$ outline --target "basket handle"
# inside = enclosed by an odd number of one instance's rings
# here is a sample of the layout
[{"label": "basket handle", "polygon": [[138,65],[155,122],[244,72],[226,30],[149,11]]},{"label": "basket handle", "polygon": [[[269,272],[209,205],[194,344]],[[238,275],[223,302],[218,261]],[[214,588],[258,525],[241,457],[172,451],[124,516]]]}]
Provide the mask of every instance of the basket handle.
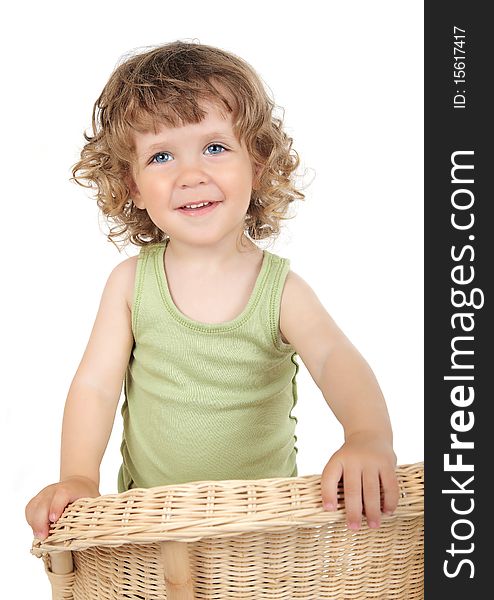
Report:
[{"label": "basket handle", "polygon": [[50,566],[48,570],[46,562],[45,567],[51,584],[52,590],[52,600],[73,600],[73,593],[72,593],[75,575],[74,570],[72,553],[70,550],[49,553],[49,558]]},{"label": "basket handle", "polygon": [[50,553],[51,570],[53,574],[62,575],[70,574],[73,570],[73,565],[72,552],[69,550],[65,551],[59,552],[54,552]]},{"label": "basket handle", "polygon": [[166,541],[160,543],[167,598],[169,600],[195,600],[189,557],[187,542]]}]

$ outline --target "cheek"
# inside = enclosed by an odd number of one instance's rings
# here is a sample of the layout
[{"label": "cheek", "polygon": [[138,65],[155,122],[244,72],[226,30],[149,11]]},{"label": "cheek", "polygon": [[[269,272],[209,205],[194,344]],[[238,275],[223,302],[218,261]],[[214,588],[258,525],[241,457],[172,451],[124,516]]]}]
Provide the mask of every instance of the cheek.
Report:
[{"label": "cheek", "polygon": [[149,199],[153,199],[158,193],[161,197],[165,194],[169,193],[171,186],[167,178],[162,176],[163,177],[154,177],[150,178],[143,182],[143,184],[141,188],[141,192],[148,195]]},{"label": "cheek", "polygon": [[234,165],[232,168],[223,170],[220,175],[223,185],[227,186],[231,191],[244,194],[247,190],[250,191],[253,181],[252,170],[250,165],[241,164],[243,165]]}]

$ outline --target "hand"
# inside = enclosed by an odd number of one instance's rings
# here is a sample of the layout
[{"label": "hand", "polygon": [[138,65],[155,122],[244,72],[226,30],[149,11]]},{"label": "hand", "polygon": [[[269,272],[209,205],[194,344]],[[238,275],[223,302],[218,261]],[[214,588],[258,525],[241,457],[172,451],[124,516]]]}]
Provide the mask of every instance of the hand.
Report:
[{"label": "hand", "polygon": [[98,486],[90,478],[74,476],[66,479],[62,482],[51,484],[46,487],[30,500],[26,507],[25,512],[26,519],[33,530],[34,537],[43,540],[48,536],[49,532],[50,522],[55,522],[59,519],[67,505],[82,497],[96,497],[100,496]]},{"label": "hand", "polygon": [[395,471],[396,463],[396,456],[389,441],[383,439],[374,433],[360,432],[349,436],[346,441],[338,451],[334,453],[324,468],[321,479],[321,486],[323,505],[326,510],[337,510],[337,491],[338,483],[343,475],[344,497],[348,528],[358,530],[361,524],[362,512],[364,506],[368,526],[372,528],[380,527],[381,514],[380,485],[383,489],[383,497],[382,512],[389,515],[393,513],[397,506],[399,497],[399,489]]}]

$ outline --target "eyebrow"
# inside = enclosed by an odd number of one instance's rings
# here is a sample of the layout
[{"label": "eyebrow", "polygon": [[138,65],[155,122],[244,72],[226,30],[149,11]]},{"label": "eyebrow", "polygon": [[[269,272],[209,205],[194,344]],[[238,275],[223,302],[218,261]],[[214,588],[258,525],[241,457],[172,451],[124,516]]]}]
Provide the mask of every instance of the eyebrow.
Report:
[{"label": "eyebrow", "polygon": [[[203,134],[199,139],[209,139],[217,137],[225,139],[225,140],[234,141],[234,137],[225,132],[217,131],[214,131]],[[163,149],[164,146],[173,146],[174,144],[164,139],[145,148],[144,152],[147,153],[157,150]]]}]

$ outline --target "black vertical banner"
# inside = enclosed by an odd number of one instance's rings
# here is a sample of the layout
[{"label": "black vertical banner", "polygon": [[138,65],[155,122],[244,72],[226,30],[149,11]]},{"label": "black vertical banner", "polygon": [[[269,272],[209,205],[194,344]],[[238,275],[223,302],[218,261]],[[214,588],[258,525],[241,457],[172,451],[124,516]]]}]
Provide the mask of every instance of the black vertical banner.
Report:
[{"label": "black vertical banner", "polygon": [[425,599],[470,599],[492,597],[491,535],[493,519],[488,510],[494,503],[490,490],[494,482],[492,405],[494,400],[490,374],[494,374],[492,311],[492,290],[494,247],[494,198],[492,182],[494,170],[493,141],[494,105],[492,97],[493,49],[493,25],[487,14],[490,4],[478,2],[431,2],[425,4],[425,443]]}]

